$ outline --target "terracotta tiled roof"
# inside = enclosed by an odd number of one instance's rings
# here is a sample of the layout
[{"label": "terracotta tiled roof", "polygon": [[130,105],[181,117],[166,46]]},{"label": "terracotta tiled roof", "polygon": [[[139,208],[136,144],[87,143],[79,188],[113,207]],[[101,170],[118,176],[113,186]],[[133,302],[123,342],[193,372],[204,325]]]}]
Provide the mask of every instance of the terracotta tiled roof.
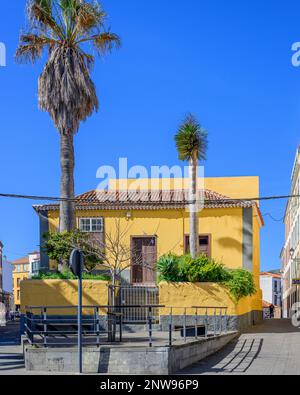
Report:
[{"label": "terracotta tiled roof", "polygon": [[267,276],[279,279],[280,279],[283,277],[279,274],[267,272],[261,272],[260,275],[263,276]]},{"label": "terracotta tiled roof", "polygon": [[[76,197],[76,208],[79,210],[121,210],[125,209],[138,210],[144,210],[175,209],[181,209],[186,207],[189,202],[189,194],[187,190],[153,191],[101,191],[93,190]],[[232,199],[213,191],[207,189],[199,193],[199,199],[203,199],[203,193],[204,195],[205,208],[237,208],[235,207],[246,208],[256,206],[259,212],[258,204],[256,202],[244,200]],[[37,205],[33,207],[37,211],[49,211],[58,210],[59,204],[49,204],[47,205]]]},{"label": "terracotta tiled roof", "polygon": [[20,258],[12,262],[12,264],[16,265],[17,264],[27,264],[29,263],[29,259],[28,256],[26,257]]},{"label": "terracotta tiled roof", "polygon": [[262,302],[263,308],[268,308],[272,306],[273,305],[263,300]]}]

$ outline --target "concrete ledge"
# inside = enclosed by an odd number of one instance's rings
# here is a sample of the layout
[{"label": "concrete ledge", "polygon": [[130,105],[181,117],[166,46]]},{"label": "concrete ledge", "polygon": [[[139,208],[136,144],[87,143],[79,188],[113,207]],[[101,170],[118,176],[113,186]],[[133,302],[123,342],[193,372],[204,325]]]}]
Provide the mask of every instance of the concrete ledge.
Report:
[{"label": "concrete ledge", "polygon": [[[114,374],[130,374],[135,375],[139,374],[160,375],[172,374],[217,352],[238,336],[238,332],[232,332],[213,338],[203,339],[182,344],[171,347],[155,347],[151,348],[143,347],[109,346],[103,346],[99,348],[84,348],[83,361],[84,373],[95,374],[99,373]],[[77,364],[77,348],[37,348],[27,345],[25,348],[25,361],[26,369],[30,371],[74,373],[78,371]]]}]

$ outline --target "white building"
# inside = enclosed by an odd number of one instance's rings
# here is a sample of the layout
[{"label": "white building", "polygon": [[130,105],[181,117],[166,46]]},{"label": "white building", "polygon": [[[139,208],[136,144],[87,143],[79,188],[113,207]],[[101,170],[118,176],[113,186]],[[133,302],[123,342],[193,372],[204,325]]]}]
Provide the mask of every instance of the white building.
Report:
[{"label": "white building", "polygon": [[260,274],[260,287],[263,293],[263,300],[268,303],[270,304],[281,308],[282,306],[282,279],[280,274],[276,274],[268,272],[264,272]]},{"label": "white building", "polygon": [[0,242],[0,293],[3,289],[3,245],[1,241]]},{"label": "white building", "polygon": [[296,196],[290,198],[287,205],[284,219],[285,227],[285,243],[281,252],[281,256],[283,277],[283,314],[284,318],[290,317],[291,308],[295,303],[300,301],[299,292],[298,288],[295,284],[295,280],[300,278],[299,264],[300,260],[300,200],[299,196],[300,192],[300,146],[297,151],[291,179],[291,196]]},{"label": "white building", "polygon": [[38,274],[40,270],[40,253],[38,252],[33,252],[28,254],[29,262],[29,278]]}]

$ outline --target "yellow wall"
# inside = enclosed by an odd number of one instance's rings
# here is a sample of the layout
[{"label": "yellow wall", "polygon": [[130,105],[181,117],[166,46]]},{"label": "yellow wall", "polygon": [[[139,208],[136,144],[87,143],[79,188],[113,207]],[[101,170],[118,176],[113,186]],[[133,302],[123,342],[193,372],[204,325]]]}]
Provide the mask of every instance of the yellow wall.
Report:
[{"label": "yellow wall", "polygon": [[[211,190],[224,195],[228,197],[241,199],[245,198],[255,198],[259,197],[259,177],[253,176],[246,177],[242,176],[243,177],[219,177],[199,179],[199,185],[203,185],[205,189]],[[132,185],[139,186],[141,190],[147,190],[151,188],[155,190],[183,189],[187,189],[189,185],[189,179],[174,179],[144,179],[134,180],[130,179],[110,180],[110,189],[130,189]]]},{"label": "yellow wall", "polygon": [[[26,311],[26,307],[31,306],[78,306],[78,290],[77,281],[57,280],[29,280],[21,283],[21,311],[23,315]],[[83,306],[108,306],[108,282],[102,281],[83,280]],[[49,314],[55,314],[72,315],[76,314],[76,309],[66,310],[48,310]],[[92,314],[91,309],[84,309],[84,314]],[[102,308],[101,311],[101,315],[106,314],[106,309]],[[39,313],[39,311],[37,310],[33,312]]]},{"label": "yellow wall", "polygon": [[[140,211],[137,210],[132,212],[132,219],[126,220],[126,211],[80,211],[76,213],[77,217],[81,216],[90,217],[105,217],[105,231],[109,233],[115,229],[116,225],[116,219],[119,219],[122,230],[127,230],[126,238],[128,246],[130,242],[130,236],[139,236],[146,235],[153,236],[157,235],[158,247],[158,256],[171,252],[178,254],[183,254],[184,250],[184,235],[189,235],[189,213],[184,210],[174,210]],[[223,263],[229,268],[242,268],[242,263],[243,221],[241,208],[227,209],[205,209],[200,214],[199,224],[200,234],[212,234],[212,256]],[[58,226],[58,212],[51,212],[49,220],[50,224],[50,232],[56,231]],[[255,238],[259,241],[259,235]]]},{"label": "yellow wall", "polygon": [[[20,287],[23,281],[28,279],[29,273],[27,272],[21,271],[23,272],[17,272],[15,268],[12,274],[13,282],[14,305],[18,306],[20,305],[20,297],[18,297],[18,294],[21,292]],[[20,280],[20,285],[18,285],[18,280]]]},{"label": "yellow wall", "polygon": [[[159,304],[167,306],[159,312],[162,315],[170,315],[170,308],[173,307],[173,315],[183,315],[185,306],[187,309],[187,315],[195,315],[195,309],[190,309],[190,307],[196,306],[207,307],[228,307],[227,314],[231,316],[243,315],[252,311],[262,311],[262,294],[260,290],[255,295],[241,299],[238,303],[235,302],[226,288],[219,284],[213,283],[199,283],[195,284],[187,283],[178,283],[180,284],[162,282],[159,286]],[[208,315],[213,315],[215,310],[208,310]],[[206,313],[199,310],[199,315]]]}]

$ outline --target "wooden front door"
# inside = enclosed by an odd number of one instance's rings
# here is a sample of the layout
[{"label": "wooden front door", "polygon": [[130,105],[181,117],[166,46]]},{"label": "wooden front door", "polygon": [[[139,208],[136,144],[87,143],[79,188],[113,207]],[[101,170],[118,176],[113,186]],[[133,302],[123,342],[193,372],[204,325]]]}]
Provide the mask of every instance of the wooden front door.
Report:
[{"label": "wooden front door", "polygon": [[157,262],[157,242],[155,237],[132,237],[132,283],[136,285],[152,285],[156,283],[156,273],[155,266]]}]

